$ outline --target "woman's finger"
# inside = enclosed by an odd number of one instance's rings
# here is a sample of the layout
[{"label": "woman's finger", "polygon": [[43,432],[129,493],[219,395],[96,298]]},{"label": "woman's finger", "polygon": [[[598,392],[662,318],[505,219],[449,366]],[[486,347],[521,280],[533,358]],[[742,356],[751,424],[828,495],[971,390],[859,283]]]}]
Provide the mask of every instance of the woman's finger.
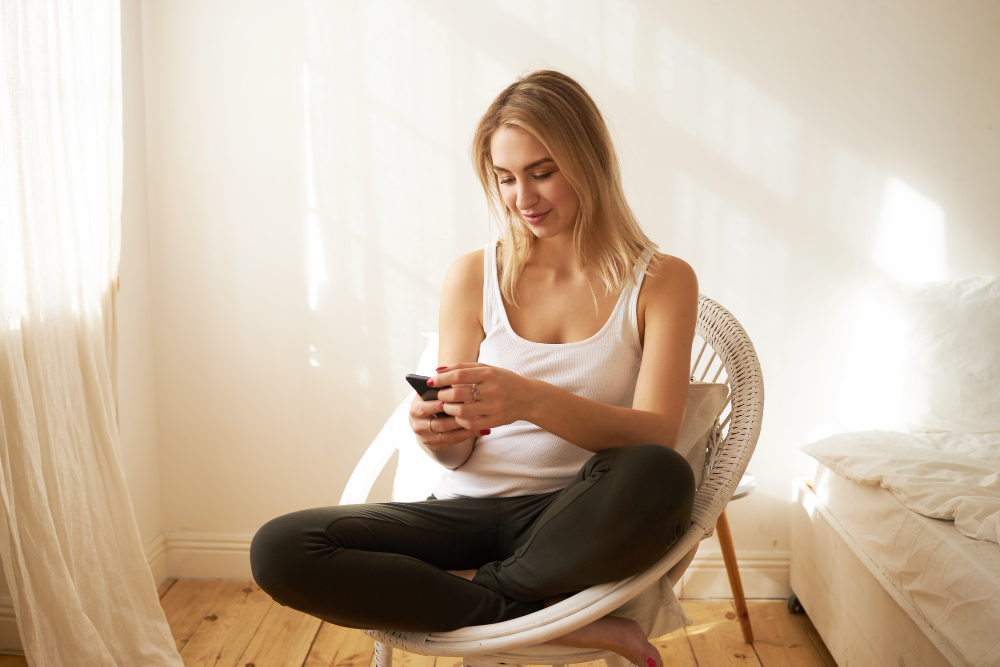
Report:
[{"label": "woman's finger", "polygon": [[441,401],[451,403],[462,403],[469,402],[480,399],[481,389],[475,385],[472,384],[468,385],[455,385],[447,389],[439,391],[438,398]]},{"label": "woman's finger", "polygon": [[438,413],[444,412],[444,403],[440,400],[435,400],[431,401],[423,401],[416,409],[418,416],[425,418],[427,418]]},{"label": "woman's finger", "polygon": [[455,418],[457,425],[461,428],[470,433],[478,435],[486,435],[490,432],[492,420],[487,416],[479,416],[471,418]]},{"label": "woman's finger", "polygon": [[472,437],[472,433],[466,429],[459,428],[445,432],[439,432],[432,434],[420,435],[421,442],[429,448],[434,450],[443,449],[455,445]]},{"label": "woman's finger", "polygon": [[455,364],[431,377],[427,385],[433,387],[441,387],[453,385],[470,384],[482,382],[486,379],[492,367],[482,364]]}]

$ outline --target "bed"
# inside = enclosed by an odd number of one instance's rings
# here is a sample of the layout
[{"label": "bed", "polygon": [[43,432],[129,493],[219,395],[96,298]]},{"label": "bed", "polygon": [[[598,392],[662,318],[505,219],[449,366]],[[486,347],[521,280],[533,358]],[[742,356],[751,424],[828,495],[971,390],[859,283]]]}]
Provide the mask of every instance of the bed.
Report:
[{"label": "bed", "polygon": [[[894,352],[897,368],[890,370],[872,365],[854,387],[875,386],[880,394],[896,401],[878,403],[879,394],[864,399],[883,416],[888,427],[843,432],[802,447],[818,463],[812,478],[796,480],[792,528],[790,608],[804,607],[840,667],[938,665],[1000,666],[1000,342],[1000,277],[947,281],[919,287],[891,287],[883,301],[897,329],[887,337],[895,348],[877,355],[876,361]],[[880,324],[872,323],[867,332],[880,331]],[[893,386],[881,378],[898,379]]]},{"label": "bed", "polygon": [[[819,464],[812,480],[798,480],[792,530],[791,586],[839,665],[974,665],[978,667],[1000,665],[1000,544],[963,535],[952,521],[927,517],[907,508],[890,490],[877,483],[860,483]],[[819,443],[831,448],[853,438],[872,441],[871,433],[839,436],[834,442]],[[1000,434],[988,439],[1000,451]],[[904,434],[891,434],[900,442]],[[983,477],[996,476],[984,470]]]}]

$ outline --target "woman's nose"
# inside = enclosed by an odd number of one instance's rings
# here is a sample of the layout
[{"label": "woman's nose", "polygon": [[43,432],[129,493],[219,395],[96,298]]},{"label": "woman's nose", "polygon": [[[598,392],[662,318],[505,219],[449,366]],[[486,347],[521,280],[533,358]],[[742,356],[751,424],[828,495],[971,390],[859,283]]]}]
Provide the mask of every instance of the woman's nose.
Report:
[{"label": "woman's nose", "polygon": [[537,202],[538,196],[533,184],[528,183],[526,184],[519,184],[516,200],[516,204],[519,210],[524,211],[529,210],[532,205]]}]

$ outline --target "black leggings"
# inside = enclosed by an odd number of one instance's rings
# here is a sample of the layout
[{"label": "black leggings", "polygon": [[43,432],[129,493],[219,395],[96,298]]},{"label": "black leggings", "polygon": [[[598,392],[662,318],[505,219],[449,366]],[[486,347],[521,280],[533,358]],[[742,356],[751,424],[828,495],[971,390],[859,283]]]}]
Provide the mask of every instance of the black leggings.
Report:
[{"label": "black leggings", "polygon": [[[298,511],[268,521],[253,538],[250,553],[253,576],[260,587],[280,603],[335,624],[355,628],[432,632],[503,621],[542,609],[544,599],[634,575],[655,562],[689,527],[694,495],[694,476],[683,456],[662,445],[645,444],[604,450],[590,458],[566,488],[549,493],[515,497],[454,499],[325,507]],[[459,569],[479,569],[472,582],[444,571]]]}]

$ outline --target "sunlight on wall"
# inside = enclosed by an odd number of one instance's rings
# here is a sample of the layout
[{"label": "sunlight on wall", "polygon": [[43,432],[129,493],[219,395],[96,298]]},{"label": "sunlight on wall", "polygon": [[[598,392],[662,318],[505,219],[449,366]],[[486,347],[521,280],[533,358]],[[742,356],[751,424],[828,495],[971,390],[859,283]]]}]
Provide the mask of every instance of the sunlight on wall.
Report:
[{"label": "sunlight on wall", "polygon": [[796,185],[796,169],[803,123],[779,103],[761,91],[750,80],[661,24],[656,28],[655,45],[657,88],[654,93],[656,104],[663,115],[690,136],[697,139],[745,173],[782,197],[791,198]]},{"label": "sunlight on wall", "polygon": [[843,250],[867,262],[882,204],[886,175],[855,151],[835,140],[807,130],[804,135],[796,201],[805,216],[825,226],[829,233],[845,246]]},{"label": "sunlight on wall", "polygon": [[902,430],[903,426],[899,421],[903,388],[900,383],[903,376],[902,361],[906,353],[905,342],[896,336],[904,327],[899,314],[885,306],[880,287],[874,286],[861,291],[850,316],[848,334],[848,344],[841,371],[833,421],[816,428],[809,435],[809,440],[813,441],[841,432],[877,428]]},{"label": "sunlight on wall", "polygon": [[726,289],[723,294],[715,294],[720,299],[752,303],[756,294],[767,293],[772,310],[767,322],[779,333],[787,321],[786,308],[791,307],[790,284],[787,278],[791,271],[792,251],[786,239],[770,231],[712,189],[683,174],[678,174],[675,179],[673,219],[677,228],[678,249],[684,256],[699,257],[699,281],[703,290]]},{"label": "sunlight on wall", "polygon": [[[408,387],[397,379],[411,371],[422,342],[414,332],[436,330],[439,292],[443,276],[456,254],[453,248],[461,225],[488,234],[485,206],[456,215],[456,183],[477,196],[467,156],[467,143],[474,119],[515,74],[471,43],[456,44],[456,33],[418,5],[400,0],[376,0],[332,7],[321,2],[305,2],[309,41],[305,99],[307,119],[306,179],[315,192],[306,203],[316,214],[308,219],[310,307],[317,311],[315,339],[324,343],[337,340],[340,348],[352,345],[379,352],[376,360],[341,353],[339,372],[354,376],[359,385],[400,400]],[[316,289],[327,277],[327,266],[334,268],[328,293]]]},{"label": "sunlight on wall", "polygon": [[316,185],[314,172],[312,148],[313,142],[309,115],[310,103],[310,81],[308,65],[303,67],[303,107],[305,111],[304,124],[305,145],[304,149],[307,211],[307,246],[308,302],[310,310],[316,311],[317,307],[319,284],[328,282],[328,278],[325,261],[322,250],[322,243],[318,218],[316,214]]},{"label": "sunlight on wall", "polygon": [[449,132],[441,131],[450,126],[451,91],[446,83],[450,80],[450,36],[443,26],[411,5],[400,2],[367,2],[361,15],[361,36],[364,91],[372,103],[366,105],[367,147],[374,176],[370,212],[364,219],[373,228],[365,235],[377,241],[377,264],[383,284],[382,307],[387,339],[385,353],[389,368],[399,377],[412,368],[418,340],[410,340],[414,321],[435,327],[438,285],[428,279],[440,231],[454,223],[453,178],[449,153],[453,150]]},{"label": "sunlight on wall", "polygon": [[[894,308],[895,302],[884,285],[868,285],[858,294],[852,311],[847,314],[846,347],[838,381],[839,390],[835,398],[835,415],[832,421],[816,428],[809,434],[811,440],[846,431],[875,428],[895,430],[908,430],[903,415],[907,393],[905,360],[908,352],[906,333],[911,327],[905,316]],[[870,253],[871,260],[894,282],[916,284],[948,278],[945,250],[945,216],[942,207],[894,175],[886,180],[880,217]]]},{"label": "sunlight on wall", "polygon": [[[637,4],[629,0],[546,0],[539,2],[532,0],[495,0],[496,7],[525,23],[543,32],[545,37],[560,45],[595,69],[602,70],[612,81],[632,92],[636,91],[636,49],[639,26],[639,14]],[[548,67],[544,62],[533,62],[533,68]],[[494,95],[501,89],[496,87]]]},{"label": "sunlight on wall", "polygon": [[911,284],[947,279],[944,210],[938,204],[893,175],[886,181],[882,209],[872,253],[872,260],[896,281]]}]

